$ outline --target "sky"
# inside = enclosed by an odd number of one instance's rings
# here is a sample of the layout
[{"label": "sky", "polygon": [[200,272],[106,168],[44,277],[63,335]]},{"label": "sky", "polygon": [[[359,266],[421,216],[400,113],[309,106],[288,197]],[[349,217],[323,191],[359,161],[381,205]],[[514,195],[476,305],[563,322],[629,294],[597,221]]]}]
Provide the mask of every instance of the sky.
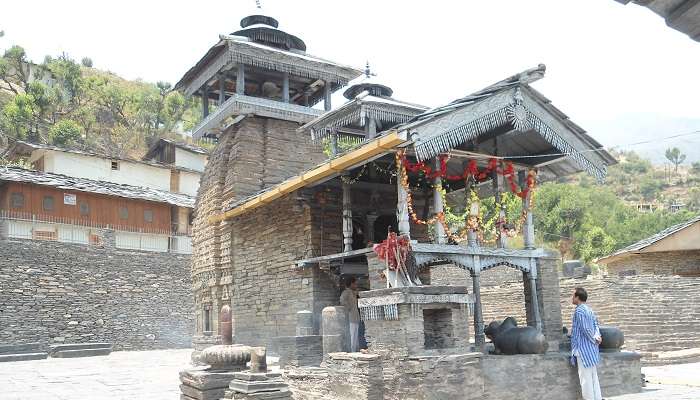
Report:
[{"label": "sky", "polygon": [[[429,106],[439,106],[516,73],[543,63],[547,66],[546,78],[532,85],[605,146],[615,146],[700,130],[700,76],[700,44],[666,26],[663,19],[648,9],[633,4],[623,5],[613,0],[525,0],[397,1],[261,0],[265,11],[280,21],[280,28],[304,39],[308,53],[362,69],[368,60],[377,80],[392,86],[396,98]],[[255,0],[145,1],[65,1],[31,0],[31,13],[24,2],[10,2],[2,6],[0,49],[16,43],[26,48],[31,59],[40,62],[47,55],[67,54],[76,59],[91,57],[96,68],[107,69],[126,78],[175,83],[222,35],[239,29],[240,19],[254,10]],[[654,151],[670,143],[690,149],[689,160],[700,159],[700,134],[645,146]],[[334,97],[335,107],[341,103],[339,94]]]}]

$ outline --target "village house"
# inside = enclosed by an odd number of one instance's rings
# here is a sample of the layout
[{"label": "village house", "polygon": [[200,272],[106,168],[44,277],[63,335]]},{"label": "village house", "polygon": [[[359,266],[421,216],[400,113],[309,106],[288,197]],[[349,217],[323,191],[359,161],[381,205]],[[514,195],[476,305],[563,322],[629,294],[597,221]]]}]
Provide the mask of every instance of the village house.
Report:
[{"label": "village house", "polygon": [[143,160],[139,160],[122,157],[112,157],[101,154],[19,141],[13,144],[8,152],[8,158],[15,160],[25,157],[34,170],[100,181],[131,185],[196,196],[201,175],[207,160],[207,151],[199,147],[160,138],[149,150]]},{"label": "village house", "polygon": [[650,275],[677,275],[689,277],[700,277],[700,216],[690,220],[670,227],[647,238],[641,240],[596,261],[605,266],[609,274],[620,276]]}]

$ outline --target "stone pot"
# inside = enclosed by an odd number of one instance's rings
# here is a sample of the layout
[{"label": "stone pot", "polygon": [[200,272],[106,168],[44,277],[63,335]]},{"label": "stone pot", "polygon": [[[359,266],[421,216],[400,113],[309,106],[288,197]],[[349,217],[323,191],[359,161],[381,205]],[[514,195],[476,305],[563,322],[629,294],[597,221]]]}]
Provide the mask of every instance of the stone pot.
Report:
[{"label": "stone pot", "polygon": [[201,361],[211,366],[210,370],[244,370],[248,361],[250,361],[251,355],[251,349],[249,346],[241,345],[214,345],[203,350],[200,356]]},{"label": "stone pot", "polygon": [[600,345],[600,351],[611,352],[620,351],[620,349],[624,343],[624,334],[619,328],[611,326],[600,326],[599,328],[601,335],[602,339],[602,343]]}]

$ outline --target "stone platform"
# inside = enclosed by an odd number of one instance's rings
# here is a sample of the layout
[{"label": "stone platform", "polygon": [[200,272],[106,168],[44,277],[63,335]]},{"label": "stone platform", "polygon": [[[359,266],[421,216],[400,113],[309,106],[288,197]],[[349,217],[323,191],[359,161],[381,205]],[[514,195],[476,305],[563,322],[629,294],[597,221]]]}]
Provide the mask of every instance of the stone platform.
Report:
[{"label": "stone platform", "polygon": [[[579,388],[577,371],[569,366],[567,353],[550,353],[543,355],[528,355],[502,356],[473,353],[433,356],[392,358],[371,354],[349,353],[331,353],[321,368],[299,368],[288,372],[285,377],[296,400],[326,399],[331,400],[391,400],[408,399],[493,400],[521,399],[560,400],[579,400]],[[635,352],[603,353],[599,373],[603,393],[606,397],[642,391],[640,356]]]}]

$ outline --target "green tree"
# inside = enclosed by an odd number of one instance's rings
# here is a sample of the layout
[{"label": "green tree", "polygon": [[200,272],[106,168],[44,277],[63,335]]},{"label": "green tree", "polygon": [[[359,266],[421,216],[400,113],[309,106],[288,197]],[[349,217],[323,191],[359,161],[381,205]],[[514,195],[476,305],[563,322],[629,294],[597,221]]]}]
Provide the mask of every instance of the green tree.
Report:
[{"label": "green tree", "polygon": [[609,235],[601,226],[587,226],[583,228],[583,233],[574,246],[575,253],[583,260],[588,263],[596,259],[612,253],[615,249],[616,242],[614,238]]},{"label": "green tree", "polygon": [[91,68],[93,67],[93,63],[92,59],[88,57],[84,57],[81,61],[81,63],[84,67]]},{"label": "green tree", "polygon": [[3,109],[0,118],[0,123],[4,131],[10,133],[13,138],[22,140],[27,138],[33,126],[34,110],[36,106],[31,95],[25,94],[19,94],[12,99]]},{"label": "green tree", "polygon": [[678,166],[684,162],[686,158],[686,155],[681,153],[680,149],[674,147],[666,149],[665,155],[668,160],[674,165],[674,171],[677,175],[678,170]]},{"label": "green tree", "polygon": [[29,83],[30,75],[30,64],[27,59],[25,49],[16,45],[6,50],[2,58],[0,58],[0,78],[14,94],[20,94],[20,89],[26,91]]},{"label": "green tree", "polygon": [[82,127],[76,122],[69,119],[63,119],[52,126],[49,130],[49,142],[54,145],[64,147],[73,145],[79,143],[82,138]]},{"label": "green tree", "polygon": [[639,186],[639,190],[644,199],[648,201],[655,199],[663,187],[663,182],[660,181],[651,177],[646,177],[641,179]]}]

